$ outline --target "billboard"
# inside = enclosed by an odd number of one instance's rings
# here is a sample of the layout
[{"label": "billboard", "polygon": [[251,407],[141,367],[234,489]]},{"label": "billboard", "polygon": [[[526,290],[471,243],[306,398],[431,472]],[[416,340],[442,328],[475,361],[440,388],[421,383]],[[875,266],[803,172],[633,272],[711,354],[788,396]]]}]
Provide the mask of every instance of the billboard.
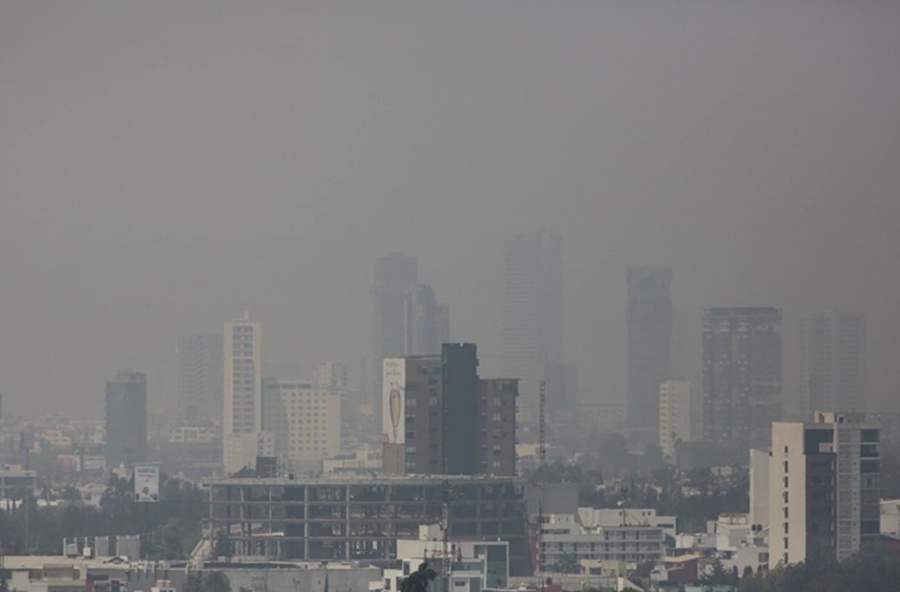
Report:
[{"label": "billboard", "polygon": [[134,471],[134,498],[135,502],[159,502],[159,465],[136,465]]},{"label": "billboard", "polygon": [[383,360],[383,395],[382,408],[383,430],[383,442],[393,444],[403,444],[405,440],[404,435],[405,431],[404,412],[404,394],[406,381],[405,372],[405,360],[401,358],[388,358]]}]

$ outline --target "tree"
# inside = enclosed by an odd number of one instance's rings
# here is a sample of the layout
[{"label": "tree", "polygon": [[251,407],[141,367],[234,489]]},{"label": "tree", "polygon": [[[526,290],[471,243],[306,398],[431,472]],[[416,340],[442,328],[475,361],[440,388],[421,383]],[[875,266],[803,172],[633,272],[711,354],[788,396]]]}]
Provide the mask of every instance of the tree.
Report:
[{"label": "tree", "polygon": [[8,582],[8,578],[6,570],[0,569],[0,592],[10,592],[10,590]]},{"label": "tree", "polygon": [[437,573],[434,569],[430,568],[428,562],[419,564],[417,571],[412,573],[407,577],[402,580],[399,588],[400,592],[427,592],[429,583],[437,578]]},{"label": "tree", "polygon": [[230,582],[227,576],[221,571],[213,571],[204,575],[200,589],[200,592],[231,592]]}]

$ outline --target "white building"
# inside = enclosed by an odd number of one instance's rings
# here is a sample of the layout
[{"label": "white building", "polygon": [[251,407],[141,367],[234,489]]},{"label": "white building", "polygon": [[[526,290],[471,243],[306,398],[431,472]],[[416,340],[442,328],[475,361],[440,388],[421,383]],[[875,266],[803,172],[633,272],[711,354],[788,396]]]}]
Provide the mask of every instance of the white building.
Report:
[{"label": "white building", "polygon": [[862,540],[879,533],[879,430],[864,423],[862,414],[818,413],[814,423],[786,422],[773,422],[771,455],[769,461],[769,524],[770,568],[780,564],[791,564],[817,557],[841,561],[859,550]]},{"label": "white building", "polygon": [[340,450],[341,404],[340,393],[299,379],[271,379],[264,380],[264,431],[274,435],[274,453],[285,466],[308,461],[320,461],[338,454]]},{"label": "white building", "polygon": [[258,453],[257,440],[262,428],[261,325],[251,321],[247,312],[241,317],[226,323],[224,331],[224,400],[223,442],[224,468],[227,473],[233,473],[248,465],[252,466]]},{"label": "white building", "polygon": [[900,535],[900,500],[896,499],[894,500],[884,500],[880,502],[880,534]]},{"label": "white building", "polygon": [[658,516],[655,508],[631,508],[609,509],[598,509],[583,507],[578,509],[578,518],[583,528],[587,531],[599,531],[600,529],[625,525],[634,525],[651,526],[661,528],[665,534],[674,538],[677,531],[677,516]]},{"label": "white building", "polygon": [[672,461],[676,461],[676,443],[691,441],[691,390],[690,381],[670,380],[659,385],[659,441],[663,456]]},{"label": "white building", "polygon": [[646,524],[620,522],[614,526],[584,526],[573,515],[558,514],[545,516],[541,531],[540,555],[544,570],[563,563],[566,558],[573,558],[578,562],[585,560],[617,560],[639,562],[649,560],[659,560],[665,556],[665,534],[663,528]]}]

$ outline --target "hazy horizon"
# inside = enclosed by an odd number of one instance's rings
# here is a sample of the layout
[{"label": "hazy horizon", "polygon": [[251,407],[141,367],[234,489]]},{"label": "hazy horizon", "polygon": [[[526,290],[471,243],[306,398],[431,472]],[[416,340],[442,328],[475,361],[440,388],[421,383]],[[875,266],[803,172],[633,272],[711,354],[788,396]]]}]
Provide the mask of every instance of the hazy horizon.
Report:
[{"label": "hazy horizon", "polygon": [[503,239],[514,233],[549,227],[563,236],[565,360],[577,365],[580,394],[622,399],[626,388],[625,271],[628,266],[671,266],[673,308],[686,314],[691,373],[699,372],[700,317],[704,306],[774,305],[784,312],[785,394],[791,396],[797,323],[803,312],[839,310],[866,314],[869,404],[896,408],[900,341],[900,72],[900,3],[886,1],[615,1],[590,3],[497,1],[424,4],[410,2],[190,3],[25,2],[0,4],[0,388],[7,413],[57,412],[102,418],[103,383],[124,366],[147,372],[151,401],[169,387],[177,335],[221,331],[224,322],[247,309],[262,324],[264,366],[313,368],[321,360],[344,360],[353,375],[371,347],[374,258],[396,251],[416,256],[420,281],[432,284],[439,300],[450,305],[452,339],[478,343],[483,377],[499,374]]}]

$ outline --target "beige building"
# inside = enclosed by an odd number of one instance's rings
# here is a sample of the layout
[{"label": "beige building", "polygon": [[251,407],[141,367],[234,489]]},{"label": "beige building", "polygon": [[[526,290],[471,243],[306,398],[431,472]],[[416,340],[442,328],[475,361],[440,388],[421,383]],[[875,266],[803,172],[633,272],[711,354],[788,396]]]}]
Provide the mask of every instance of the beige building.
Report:
[{"label": "beige building", "polygon": [[691,441],[691,386],[689,381],[683,381],[669,380],[659,385],[659,441],[663,456],[670,461],[676,461],[676,443]]},{"label": "beige building", "polygon": [[864,423],[861,414],[818,413],[813,423],[789,422],[774,422],[772,430],[772,444],[769,461],[769,528],[770,566],[791,564],[818,558],[842,561],[860,549],[861,541],[879,534],[879,429]]},{"label": "beige building", "polygon": [[278,457],[284,467],[307,461],[318,461],[336,455],[340,452],[341,402],[339,392],[297,379],[272,379],[264,380],[263,396],[264,400],[264,430],[274,436],[274,455]]},{"label": "beige building", "polygon": [[227,473],[232,473],[254,462],[258,453],[256,442],[262,429],[261,324],[250,321],[249,312],[225,324],[224,333],[224,398],[223,443],[224,468]]}]

